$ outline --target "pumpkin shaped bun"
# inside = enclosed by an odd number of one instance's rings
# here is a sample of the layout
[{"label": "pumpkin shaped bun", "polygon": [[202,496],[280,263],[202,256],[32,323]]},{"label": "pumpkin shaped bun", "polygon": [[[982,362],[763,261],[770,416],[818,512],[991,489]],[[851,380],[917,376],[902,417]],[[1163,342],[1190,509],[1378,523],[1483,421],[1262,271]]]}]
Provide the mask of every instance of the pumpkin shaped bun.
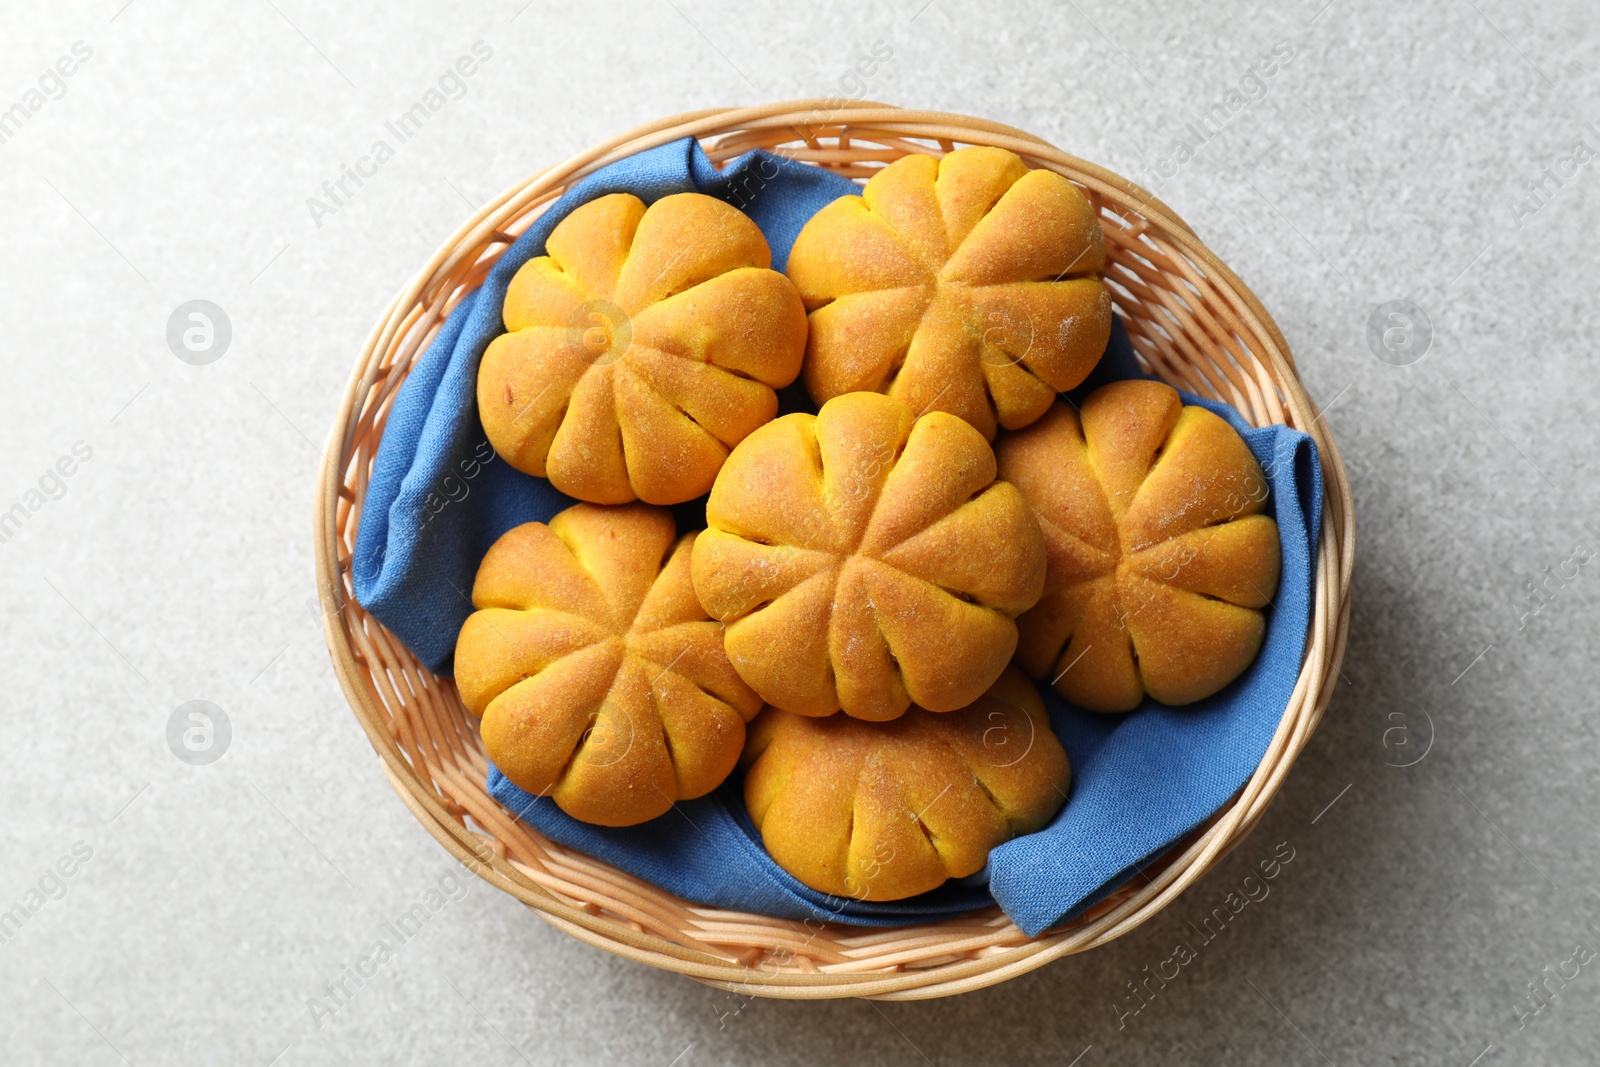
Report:
[{"label": "pumpkin shaped bun", "polygon": [[495,450],[519,471],[543,477],[568,496],[596,503],[679,503],[707,493],[730,448],[777,413],[776,388],[790,384],[799,373],[806,331],[805,314],[793,286],[770,266],[770,248],[757,226],[737,209],[708,195],[685,193],[666,196],[647,207],[638,197],[618,192],[577,207],[556,226],[546,242],[546,254],[524,264],[509,283],[502,312],[507,333],[491,342],[479,367],[477,389],[480,419]]},{"label": "pumpkin shaped bun", "polygon": [[725,648],[739,674],[765,701],[787,711],[818,717],[840,711],[870,721],[896,718],[913,703],[935,712],[953,711],[974,702],[998,677],[1016,649],[1016,616],[1037,602],[1046,563],[1037,522],[1017,488],[997,481],[993,452],[976,429],[942,411],[920,416],[899,400],[873,393],[853,393],[826,402],[817,415],[789,414],[755,431],[733,451],[712,489],[706,511],[708,527],[694,544],[694,586],[708,614],[726,624]]},{"label": "pumpkin shaped bun", "polygon": [[1013,666],[977,702],[962,710],[934,715],[916,707],[890,723],[865,723],[842,716],[810,718],[767,708],[752,722],[744,760],[750,765],[744,784],[747,809],[772,859],[798,880],[818,891],[872,901],[900,899],[933,889],[947,879],[969,876],[984,867],[990,849],[1017,835],[1043,828],[1066,799],[1071,773],[1064,750],[1052,732],[1037,689]]},{"label": "pumpkin shaped bun", "polygon": [[582,821],[610,826],[634,825],[666,812],[676,800],[702,796],[720,784],[736,764],[745,739],[745,725],[762,703],[739,678],[723,652],[722,627],[705,616],[691,587],[690,562],[694,533],[677,538],[670,512],[640,504],[612,508],[579,503],[545,523],[526,523],[507,532],[490,548],[477,573],[471,598],[476,609],[459,634],[455,658],[456,682],[464,703],[478,717],[487,755],[512,783],[531,794],[550,795],[565,812]]},{"label": "pumpkin shaped bun", "polygon": [[1163,704],[1183,705],[1211,696],[1239,676],[1255,658],[1265,637],[1264,609],[1275,594],[1282,560],[1277,525],[1265,512],[1268,483],[1245,442],[1226,421],[1202,407],[1184,405],[1176,391],[1161,382],[1128,380],[1105,385],[1086,398],[1079,413],[1062,402],[1028,429],[1006,436],[997,447],[1001,475],[1018,486],[1038,515],[1050,557],[1044,594],[1036,607],[1019,618],[1018,663],[1035,678],[1048,678],[1065,698],[1092,711],[1121,712],[1135,709],[1147,694]]},{"label": "pumpkin shaped bun", "polygon": [[918,409],[953,412],[993,441],[998,427],[1017,429],[1041,417],[1059,393],[1084,381],[1107,347],[1112,321],[1110,294],[1098,275],[1105,265],[1104,237],[1092,205],[1070,181],[1050,170],[1030,170],[1013,152],[969,146],[942,157],[909,154],[869,179],[861,196],[845,196],[824,207],[801,229],[786,266],[809,312],[810,329],[804,371],[805,384],[817,404],[858,389],[886,393]]}]

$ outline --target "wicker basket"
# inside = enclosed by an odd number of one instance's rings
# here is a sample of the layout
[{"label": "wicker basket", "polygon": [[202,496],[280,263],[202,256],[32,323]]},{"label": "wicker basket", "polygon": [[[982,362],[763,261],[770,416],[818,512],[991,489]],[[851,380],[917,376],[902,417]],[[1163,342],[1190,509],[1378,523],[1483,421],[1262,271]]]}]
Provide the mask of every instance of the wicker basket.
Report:
[{"label": "wicker basket", "polygon": [[[1168,208],[1141,188],[1017,129],[955,114],[905,110],[873,103],[814,100],[685,114],[632,130],[514,186],[456,232],[391,303],[364,347],[341,404],[316,491],[316,562],[327,639],[336,673],[393,786],[417,818],[454,856],[561,930],[602,949],[743,994],[787,998],[931,998],[982,988],[1117,938],[1156,914],[1251,832],[1321,717],[1345,647],[1353,553],[1353,517],[1348,478],[1328,427],[1299,380],[1285,340],[1255,296]],[[822,924],[698,906],[544,838],[507,814],[485,791],[486,760],[478,734],[451,681],[434,676],[350,594],[350,561],[370,472],[395,392],[457,301],[476,286],[514,238],[573,182],[619,158],[686,136],[695,136],[718,164],[751,148],[764,148],[859,179],[909,152],[945,153],[964,143],[1014,150],[1031,165],[1057,171],[1081,186],[1099,211],[1108,249],[1107,281],[1138,356],[1152,372],[1176,386],[1230,403],[1253,425],[1283,423],[1311,434],[1319,444],[1327,492],[1316,570],[1313,618],[1301,674],[1278,730],[1257,771],[1234,799],[1209,822],[1086,915],[1042,936],[1028,938],[995,907],[950,921],[888,930]]]}]

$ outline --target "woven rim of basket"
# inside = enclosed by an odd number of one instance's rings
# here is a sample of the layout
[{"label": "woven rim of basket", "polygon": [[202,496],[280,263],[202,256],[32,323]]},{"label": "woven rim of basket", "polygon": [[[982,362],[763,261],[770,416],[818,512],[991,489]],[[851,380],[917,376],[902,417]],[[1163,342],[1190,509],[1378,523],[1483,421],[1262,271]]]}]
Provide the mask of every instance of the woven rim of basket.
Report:
[{"label": "woven rim of basket", "polygon": [[[1322,716],[1343,654],[1348,623],[1354,528],[1349,479],[1326,423],[1299,380],[1286,341],[1252,292],[1163,203],[1130,182],[1013,127],[956,114],[908,110],[866,101],[806,100],[739,109],[715,109],[679,115],[631,130],[509,189],[458,230],[392,301],[365,344],[339,408],[317,487],[315,551],[325,633],[336,674],[393,787],[420,822],[459,860],[566,933],[605,950],[742,994],[789,998],[927,999],[985,987],[1121,936],[1164,908],[1252,830]],[[941,154],[970,143],[1004,148],[1076,182],[1096,205],[1107,240],[1107,281],[1139,359],[1160,378],[1198,394],[1227,401],[1255,426],[1282,423],[1313,435],[1320,448],[1326,491],[1311,627],[1302,670],[1278,729],[1256,772],[1235,798],[1202,827],[1081,918],[1029,939],[995,907],[952,920],[887,930],[805,922],[696,905],[541,836],[503,810],[485,791],[486,762],[478,735],[451,682],[426,671],[403,644],[359,607],[350,590],[350,560],[373,461],[396,390],[454,305],[481,282],[501,253],[570,184],[617,159],[687,136],[698,138],[716,164],[759,147],[860,179],[911,151]]]}]

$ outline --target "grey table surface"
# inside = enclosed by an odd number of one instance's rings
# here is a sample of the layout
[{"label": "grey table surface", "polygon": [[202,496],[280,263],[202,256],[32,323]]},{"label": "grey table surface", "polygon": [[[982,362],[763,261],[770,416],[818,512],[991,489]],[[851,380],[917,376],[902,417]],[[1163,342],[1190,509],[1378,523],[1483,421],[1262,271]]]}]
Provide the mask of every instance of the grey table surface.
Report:
[{"label": "grey table surface", "polygon": [[[77,1064],[574,1063],[1438,1064],[1591,1064],[1600,1060],[1600,759],[1593,716],[1600,593],[1595,232],[1600,229],[1600,13],[1586,2],[1379,2],[982,4],[968,0],[758,5],[691,0],[313,5],[304,0],[9,2],[0,47],[0,131],[0,512],[22,505],[0,545],[1,631],[9,662],[0,730],[0,911],[23,912],[0,932],[4,1062]],[[342,387],[367,331],[386,301],[460,221],[509,184],[634,124],[692,108],[834,94],[989,115],[1150,185],[1257,291],[1283,328],[1349,462],[1359,527],[1349,654],[1326,718],[1253,837],[1163,914],[1112,944],[975,994],[927,1004],[754,1002],[623,961],[570,940],[494,889],[465,878],[394,796],[334,681],[312,604],[311,484]],[[419,133],[338,204],[324,190],[478,42],[490,53]],[[1281,848],[1294,856],[1272,885],[1169,983],[1130,993],[1260,861]],[[451,902],[331,1013],[320,999],[401,912],[436,885]],[[208,766],[175,759],[168,723],[192,699],[223,709],[231,731]],[[232,327],[204,366],[174,357],[167,321],[189,300],[212,301]],[[1409,351],[1368,345],[1374,308],[1411,301]]]}]

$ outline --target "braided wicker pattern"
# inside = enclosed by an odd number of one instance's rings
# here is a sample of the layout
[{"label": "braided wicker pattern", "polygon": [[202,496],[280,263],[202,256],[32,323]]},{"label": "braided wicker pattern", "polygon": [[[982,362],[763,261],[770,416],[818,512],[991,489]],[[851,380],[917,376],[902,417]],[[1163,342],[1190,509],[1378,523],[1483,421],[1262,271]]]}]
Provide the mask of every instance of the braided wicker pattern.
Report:
[{"label": "braided wicker pattern", "polygon": [[[316,492],[316,560],[326,636],[337,675],[394,788],[417,818],[458,859],[564,932],[597,947],[743,994],[787,998],[932,998],[981,988],[1112,940],[1155,915],[1241,841],[1254,827],[1322,716],[1346,645],[1354,534],[1350,485],[1338,449],[1297,374],[1287,343],[1257,298],[1164,204],[1126,180],[1011,127],[955,114],[905,110],[875,103],[814,100],[684,114],[627,132],[511,188],[458,230],[389,305],[362,350],[339,409]],[[397,639],[362,610],[351,595],[350,564],[368,480],[394,394],[447,315],[521,232],[570,185],[603,165],[683,136],[695,136],[718,164],[752,148],[763,148],[861,179],[910,151],[940,154],[971,143],[1006,148],[1079,184],[1097,208],[1108,243],[1107,279],[1138,356],[1153,373],[1176,386],[1228,402],[1254,425],[1283,423],[1311,434],[1320,447],[1327,492],[1316,572],[1311,632],[1300,677],[1273,741],[1254,776],[1226,808],[1085,916],[1036,938],[1025,937],[996,907],[950,921],[889,930],[865,930],[698,906],[541,837],[500,808],[485,791],[486,761],[477,731],[451,683],[426,671]]]}]

